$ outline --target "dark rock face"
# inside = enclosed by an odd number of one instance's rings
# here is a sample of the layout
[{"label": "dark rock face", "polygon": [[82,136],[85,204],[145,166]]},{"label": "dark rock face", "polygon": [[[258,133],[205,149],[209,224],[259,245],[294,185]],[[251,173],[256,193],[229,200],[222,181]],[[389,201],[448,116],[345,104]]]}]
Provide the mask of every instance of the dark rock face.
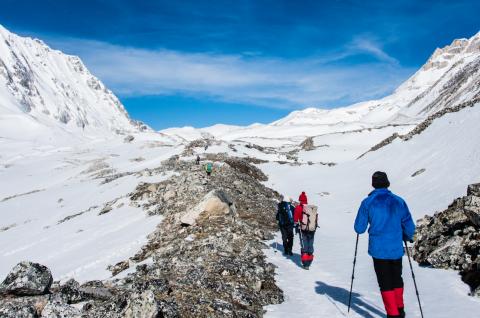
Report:
[{"label": "dark rock face", "polygon": [[169,317],[262,317],[264,313],[263,307],[270,304],[277,304],[283,301],[283,293],[275,284],[273,265],[268,263],[262,249],[268,248],[263,241],[272,238],[275,227],[276,204],[279,194],[259,183],[262,175],[247,161],[221,155],[214,158],[215,168],[212,176],[207,176],[202,167],[176,157],[166,161],[157,169],[151,170],[152,174],[174,171],[175,175],[164,182],[139,184],[134,192],[130,194],[131,204],[142,207],[150,213],[164,215],[163,221],[154,233],[150,233],[148,243],[134,256],[111,267],[112,274],[116,275],[142,261],[147,264],[136,265],[135,271],[122,278],[105,281],[92,281],[81,285],[73,279],[63,284],[56,283],[51,289],[51,294],[33,297],[0,296],[0,317],[82,317],[103,318],[136,317],[140,318]]},{"label": "dark rock face", "polygon": [[0,294],[8,294],[22,296],[29,296],[42,295],[48,293],[50,287],[53,281],[52,274],[48,268],[40,264],[28,262],[21,262],[15,266],[5,279],[0,286]]},{"label": "dark rock face", "polygon": [[480,297],[480,259],[479,255],[480,247],[480,224],[479,220],[480,212],[480,184],[473,184],[468,187],[467,196],[457,199],[444,211],[438,212],[433,216],[426,216],[417,222],[417,239],[415,243],[413,256],[416,261],[423,265],[428,265],[438,268],[447,268],[459,270],[463,281],[471,287],[472,293]]}]

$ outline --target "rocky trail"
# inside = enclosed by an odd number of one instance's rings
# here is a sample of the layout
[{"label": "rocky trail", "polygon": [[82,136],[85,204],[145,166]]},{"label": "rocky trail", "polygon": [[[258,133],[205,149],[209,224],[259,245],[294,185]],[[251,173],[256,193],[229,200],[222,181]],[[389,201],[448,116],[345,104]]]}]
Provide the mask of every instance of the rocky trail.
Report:
[{"label": "rocky trail", "polygon": [[151,214],[163,215],[163,220],[149,237],[148,242],[137,254],[126,260],[110,266],[113,278],[105,281],[91,281],[81,284],[72,279],[65,283],[54,282],[49,269],[40,265],[27,262],[19,264],[1,285],[0,317],[261,317],[264,312],[264,306],[283,302],[283,292],[275,285],[273,265],[267,262],[263,250],[267,247],[265,240],[273,239],[275,208],[279,194],[259,183],[267,177],[247,160],[221,155],[213,155],[208,158],[214,162],[214,173],[208,178],[201,167],[176,156],[162,163],[157,172],[169,170],[174,172],[174,176],[160,183],[141,183],[130,195],[131,204],[141,206]]}]

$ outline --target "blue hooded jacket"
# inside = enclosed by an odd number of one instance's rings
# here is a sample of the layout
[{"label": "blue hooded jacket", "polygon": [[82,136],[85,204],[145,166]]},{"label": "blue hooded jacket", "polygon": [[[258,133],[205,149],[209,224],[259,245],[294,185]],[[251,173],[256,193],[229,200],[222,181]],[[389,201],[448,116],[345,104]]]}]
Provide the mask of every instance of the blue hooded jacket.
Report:
[{"label": "blue hooded jacket", "polygon": [[403,239],[412,240],[415,230],[415,225],[407,205],[403,199],[395,195],[385,187],[371,192],[367,198],[363,200],[359,209],[355,222],[354,228],[357,233],[361,234],[365,232],[369,223],[369,247],[368,252],[372,257],[380,259],[399,259],[404,255],[403,244]]}]

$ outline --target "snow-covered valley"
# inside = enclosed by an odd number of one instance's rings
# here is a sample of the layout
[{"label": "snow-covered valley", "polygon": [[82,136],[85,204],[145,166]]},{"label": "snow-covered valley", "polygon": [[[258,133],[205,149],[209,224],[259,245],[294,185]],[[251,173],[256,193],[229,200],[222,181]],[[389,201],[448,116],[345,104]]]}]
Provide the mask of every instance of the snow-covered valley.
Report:
[{"label": "snow-covered valley", "polygon": [[[220,184],[231,175],[227,157],[243,158],[269,176],[262,184],[283,194],[296,198],[302,190],[307,192],[311,202],[319,206],[320,226],[315,239],[315,259],[308,273],[299,266],[299,245],[296,237],[294,257],[283,257],[279,235],[272,241],[265,235],[267,261],[276,265],[275,282],[283,290],[284,300],[281,304],[265,303],[266,317],[306,317],[311,315],[297,308],[306,308],[320,317],[347,317],[346,310],[355,240],[353,222],[360,202],[370,191],[371,174],[377,170],[387,171],[392,191],[405,198],[415,219],[443,210],[456,198],[465,194],[467,185],[480,182],[480,70],[480,33],[468,40],[455,40],[451,46],[436,51],[425,65],[391,95],[384,98],[334,110],[305,109],[271,124],[242,127],[219,125],[203,129],[175,128],[154,132],[129,118],[114,95],[99,82],[91,87],[91,76],[77,58],[68,57],[67,61],[82,66],[82,71],[73,71],[60,52],[51,50],[36,40],[20,38],[0,28],[0,35],[16,43],[13,50],[0,43],[0,277],[5,277],[16,263],[27,260],[40,263],[51,269],[54,279],[63,283],[73,278],[82,283],[97,280],[108,281],[125,277],[136,270],[136,266],[160,262],[159,258],[169,246],[154,245],[159,254],[141,260],[133,257],[156,236],[152,233],[162,233],[162,221],[168,218],[167,226],[181,217],[157,211],[158,207],[144,203],[156,196],[193,208],[203,197],[194,197],[188,202],[169,185],[162,189],[162,184],[190,173],[195,184],[189,185],[195,194],[218,184],[202,179],[202,168],[192,166],[196,156],[216,164],[213,174],[218,174]],[[461,281],[457,271],[421,267],[414,263],[425,315],[429,317],[478,317],[480,299],[468,296],[470,288]],[[366,252],[367,236],[361,236],[351,317],[383,317],[383,307],[370,258]],[[395,134],[406,135],[430,116],[472,100],[471,105],[433,119],[409,139],[393,138],[374,151],[368,150]],[[404,258],[407,313],[409,317],[420,317],[407,262]],[[213,302],[213,316],[235,316],[235,308]],[[66,77],[62,80],[70,83],[55,88],[45,76],[55,69]],[[155,189],[150,195],[134,200],[142,185],[154,185]],[[128,260],[128,267],[112,278],[112,266]],[[187,243],[201,239],[199,234],[190,234],[180,227]],[[18,72],[24,62],[38,61],[30,70]],[[233,304],[248,311],[249,306],[234,297]],[[18,78],[29,74],[27,83]],[[275,211],[263,211],[274,218]]]}]

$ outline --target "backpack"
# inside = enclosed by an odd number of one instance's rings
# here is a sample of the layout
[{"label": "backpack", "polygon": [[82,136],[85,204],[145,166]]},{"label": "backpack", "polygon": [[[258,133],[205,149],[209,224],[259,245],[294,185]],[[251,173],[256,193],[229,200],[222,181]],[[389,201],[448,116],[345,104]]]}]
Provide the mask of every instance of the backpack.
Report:
[{"label": "backpack", "polygon": [[278,212],[277,221],[278,219],[280,225],[288,225],[293,224],[293,214],[291,206],[288,202],[280,202],[278,206]]},{"label": "backpack", "polygon": [[206,171],[208,172],[212,172],[212,168],[213,168],[211,163],[208,163],[206,166]]},{"label": "backpack", "polygon": [[308,231],[313,232],[315,231],[317,227],[318,215],[317,211],[318,207],[314,205],[303,205],[302,217],[300,227],[302,231]]}]

